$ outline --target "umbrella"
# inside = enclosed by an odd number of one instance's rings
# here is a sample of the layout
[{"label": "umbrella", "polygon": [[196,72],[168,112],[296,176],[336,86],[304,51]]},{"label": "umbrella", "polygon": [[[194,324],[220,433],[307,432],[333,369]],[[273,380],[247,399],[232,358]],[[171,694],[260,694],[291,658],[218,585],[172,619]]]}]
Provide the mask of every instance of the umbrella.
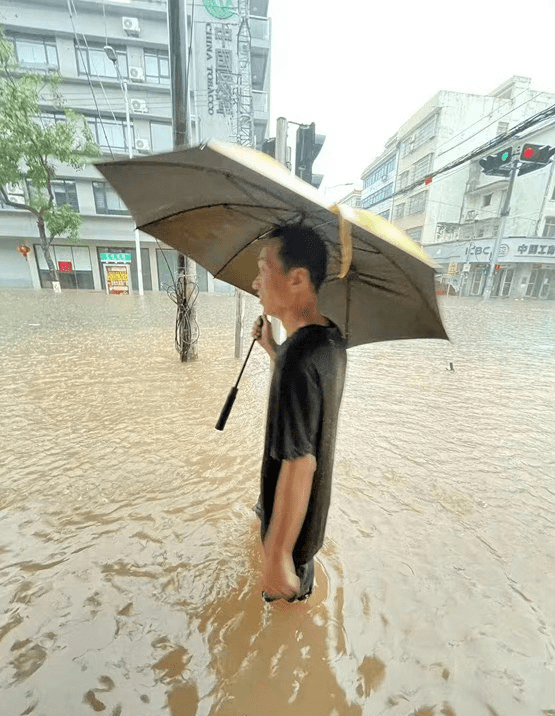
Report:
[{"label": "umbrella", "polygon": [[95,164],[127,206],[138,228],[190,257],[216,277],[254,295],[252,283],[257,274],[258,240],[277,224],[300,222],[315,229],[327,245],[329,257],[328,275],[319,292],[320,311],[340,327],[349,347],[377,341],[428,338],[448,339],[438,307],[434,279],[435,265],[428,255],[403,232],[381,217],[360,209],[326,203],[313,187],[295,176],[269,156],[255,150],[214,140],[199,146],[160,154]]}]

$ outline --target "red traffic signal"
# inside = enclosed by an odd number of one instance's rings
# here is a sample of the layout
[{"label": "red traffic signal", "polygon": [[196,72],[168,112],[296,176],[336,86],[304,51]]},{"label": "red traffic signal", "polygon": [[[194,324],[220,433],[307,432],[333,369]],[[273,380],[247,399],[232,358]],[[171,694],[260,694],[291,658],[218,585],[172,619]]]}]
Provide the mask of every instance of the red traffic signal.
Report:
[{"label": "red traffic signal", "polygon": [[546,145],[528,144],[524,144],[520,157],[521,161],[528,162],[533,162],[539,164],[547,164],[555,152],[555,148]]}]

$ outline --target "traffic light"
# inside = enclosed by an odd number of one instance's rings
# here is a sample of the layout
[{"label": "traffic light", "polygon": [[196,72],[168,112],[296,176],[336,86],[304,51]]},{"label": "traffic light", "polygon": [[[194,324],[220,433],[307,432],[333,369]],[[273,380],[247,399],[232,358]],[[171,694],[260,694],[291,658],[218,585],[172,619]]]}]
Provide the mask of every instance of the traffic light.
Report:
[{"label": "traffic light", "polygon": [[325,135],[316,134],[315,129],[315,124],[314,122],[307,126],[299,126],[297,130],[296,141],[295,174],[317,188],[320,184],[323,177],[320,175],[312,175],[312,166],[322,147],[325,140]]},{"label": "traffic light", "polygon": [[275,158],[275,153],[276,137],[267,139],[263,142],[262,147],[262,152],[270,156]]},{"label": "traffic light", "polygon": [[527,143],[523,145],[520,157],[520,159],[523,163],[519,171],[519,175],[531,172],[546,166],[550,162],[551,158],[555,152],[555,147],[551,147],[547,145],[540,145]]},{"label": "traffic light", "polygon": [[512,148],[508,147],[494,155],[490,155],[479,160],[479,163],[486,175],[508,176],[511,170]]}]

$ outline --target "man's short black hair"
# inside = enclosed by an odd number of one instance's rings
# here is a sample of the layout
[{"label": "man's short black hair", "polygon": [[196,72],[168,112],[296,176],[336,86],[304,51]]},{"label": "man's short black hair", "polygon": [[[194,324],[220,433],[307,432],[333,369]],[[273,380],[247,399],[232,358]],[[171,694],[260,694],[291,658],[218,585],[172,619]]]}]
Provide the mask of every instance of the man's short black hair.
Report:
[{"label": "man's short black hair", "polygon": [[288,225],[276,226],[267,237],[271,239],[279,239],[281,244],[278,253],[286,272],[296,268],[304,268],[308,270],[312,284],[316,293],[318,292],[327,275],[328,257],[325,243],[314,229],[298,225]]}]

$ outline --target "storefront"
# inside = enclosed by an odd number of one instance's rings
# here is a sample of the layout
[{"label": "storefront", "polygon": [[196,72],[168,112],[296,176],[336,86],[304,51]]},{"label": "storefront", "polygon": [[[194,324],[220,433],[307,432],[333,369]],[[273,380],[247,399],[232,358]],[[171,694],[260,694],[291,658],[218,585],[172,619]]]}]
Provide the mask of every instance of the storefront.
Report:
[{"label": "storefront", "polygon": [[[555,300],[555,238],[525,237],[507,237],[502,240],[495,264],[491,297],[549,300]],[[427,253],[439,264],[438,283],[442,293],[455,293],[461,296],[482,296],[496,240],[490,238],[467,241],[456,241],[424,246]]]}]

